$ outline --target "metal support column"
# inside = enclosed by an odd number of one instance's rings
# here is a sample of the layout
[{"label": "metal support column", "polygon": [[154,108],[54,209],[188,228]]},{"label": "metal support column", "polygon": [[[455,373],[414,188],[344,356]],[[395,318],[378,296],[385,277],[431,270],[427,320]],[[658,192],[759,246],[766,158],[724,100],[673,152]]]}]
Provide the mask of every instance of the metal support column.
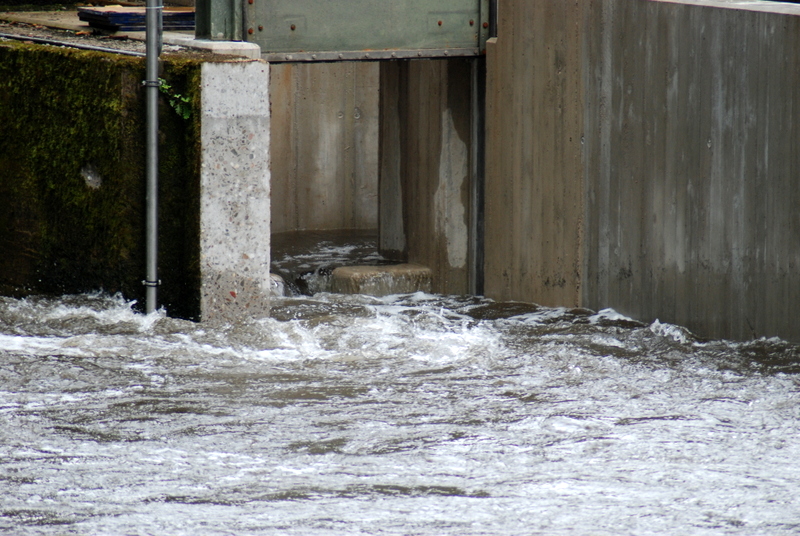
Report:
[{"label": "metal support column", "polygon": [[230,41],[244,41],[243,24],[242,0],[195,0],[195,34],[197,38],[204,39]]}]

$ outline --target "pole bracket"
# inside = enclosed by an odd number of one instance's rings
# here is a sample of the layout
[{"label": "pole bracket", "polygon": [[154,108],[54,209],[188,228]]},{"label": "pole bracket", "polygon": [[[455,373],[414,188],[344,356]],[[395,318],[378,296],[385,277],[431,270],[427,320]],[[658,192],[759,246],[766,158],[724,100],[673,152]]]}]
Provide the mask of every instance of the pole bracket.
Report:
[{"label": "pole bracket", "polygon": [[150,287],[154,288],[160,286],[161,284],[161,280],[159,279],[160,280],[156,281],[143,280],[142,283],[145,287]]},{"label": "pole bracket", "polygon": [[161,83],[160,80],[143,80],[141,85],[148,87],[160,87]]}]

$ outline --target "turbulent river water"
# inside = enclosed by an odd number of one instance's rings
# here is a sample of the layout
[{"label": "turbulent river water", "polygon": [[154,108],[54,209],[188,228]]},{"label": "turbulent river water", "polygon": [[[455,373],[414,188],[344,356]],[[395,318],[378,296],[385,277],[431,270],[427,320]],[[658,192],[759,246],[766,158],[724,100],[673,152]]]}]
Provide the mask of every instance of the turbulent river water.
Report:
[{"label": "turbulent river water", "polygon": [[210,326],[169,318],[162,312],[142,316],[124,299],[103,294],[0,300],[0,532],[24,534],[798,534],[800,520],[800,347],[775,339],[738,343],[699,340],[680,327],[660,323],[640,324],[610,311],[551,309],[524,304],[418,294],[381,298],[323,294],[277,299],[272,317],[236,325]]}]

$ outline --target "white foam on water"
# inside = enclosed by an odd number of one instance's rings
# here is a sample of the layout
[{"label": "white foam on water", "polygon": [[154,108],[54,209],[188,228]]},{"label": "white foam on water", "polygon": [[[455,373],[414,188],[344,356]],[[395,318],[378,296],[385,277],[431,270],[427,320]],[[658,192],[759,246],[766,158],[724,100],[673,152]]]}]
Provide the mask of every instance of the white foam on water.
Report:
[{"label": "white foam on water", "polygon": [[676,342],[682,344],[689,344],[692,340],[694,338],[689,330],[674,324],[662,323],[657,318],[649,327],[650,331],[655,335],[671,339]]},{"label": "white foam on water", "polygon": [[[344,330],[340,321],[297,321],[281,322],[267,318],[250,323],[246,333],[235,325],[219,332],[197,324],[168,319],[162,311],[148,315],[137,314],[132,309],[133,304],[117,298],[102,298],[102,310],[89,304],[72,305],[56,301],[19,305],[14,314],[25,315],[46,331],[48,326],[61,335],[65,321],[69,326],[91,330],[119,326],[125,327],[125,333],[97,331],[71,335],[40,336],[0,334],[0,350],[18,355],[83,357],[87,358],[127,356],[137,362],[145,355],[157,355],[201,361],[225,359],[284,361],[393,357],[444,362],[503,355],[504,349],[499,333],[488,324],[475,322],[464,315],[447,310],[441,305],[429,305],[435,296],[419,293],[411,296],[382,297],[318,295],[314,300],[323,305],[349,303],[362,308],[370,314],[346,319],[348,326]],[[396,304],[401,297],[404,304]]]},{"label": "white foam on water", "polygon": [[611,322],[628,321],[633,322],[634,320],[629,317],[625,316],[610,308],[599,310],[596,314],[589,316],[589,321],[593,324],[597,324],[604,321],[613,321]]},{"label": "white foam on water", "polygon": [[[0,529],[19,534],[141,533],[334,534],[550,533],[793,534],[799,526],[800,391],[796,372],[772,372],[773,357],[788,371],[798,347],[778,340],[696,342],[679,327],[658,322],[646,327],[608,309],[595,314],[548,308],[497,320],[474,318],[470,313],[490,302],[420,293],[389,297],[321,295],[275,302],[286,320],[270,318],[221,327],[135,314],[129,302],[97,295],[48,300],[0,300]],[[749,360],[754,356],[767,364],[753,373]]]}]

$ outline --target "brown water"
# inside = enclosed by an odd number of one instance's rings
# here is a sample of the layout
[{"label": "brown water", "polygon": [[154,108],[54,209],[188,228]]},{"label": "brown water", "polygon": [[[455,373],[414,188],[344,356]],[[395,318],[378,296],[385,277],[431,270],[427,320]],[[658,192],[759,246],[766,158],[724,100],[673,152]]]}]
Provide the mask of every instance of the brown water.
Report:
[{"label": "brown water", "polygon": [[642,325],[608,311],[597,313],[419,294],[384,298],[320,295],[279,300],[270,319],[214,328],[157,315],[138,315],[120,298],[95,295],[19,300],[0,298],[0,531],[18,534],[798,534],[800,524],[800,347],[774,339],[741,344],[698,340],[680,327],[662,324]]}]

